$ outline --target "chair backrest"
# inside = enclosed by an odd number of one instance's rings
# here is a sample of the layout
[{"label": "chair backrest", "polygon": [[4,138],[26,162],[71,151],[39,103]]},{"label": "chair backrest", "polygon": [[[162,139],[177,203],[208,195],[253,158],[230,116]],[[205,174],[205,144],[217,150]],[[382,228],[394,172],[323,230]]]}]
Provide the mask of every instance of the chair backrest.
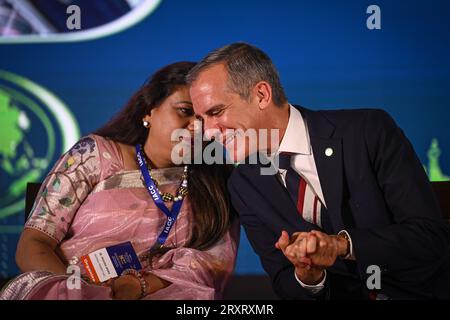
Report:
[{"label": "chair backrest", "polygon": [[450,220],[450,181],[441,181],[439,182],[431,182],[431,184],[433,188],[445,219]]},{"label": "chair backrest", "polygon": [[27,182],[25,201],[25,222],[26,222],[33,206],[35,200],[40,188],[42,183],[38,182],[29,182],[28,184]]}]

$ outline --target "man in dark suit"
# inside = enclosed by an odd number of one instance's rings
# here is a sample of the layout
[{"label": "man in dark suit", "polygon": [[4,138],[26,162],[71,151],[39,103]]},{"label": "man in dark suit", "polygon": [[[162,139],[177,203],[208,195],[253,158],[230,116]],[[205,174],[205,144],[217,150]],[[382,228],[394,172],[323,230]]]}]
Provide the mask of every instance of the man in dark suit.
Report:
[{"label": "man in dark suit", "polygon": [[[269,57],[259,49],[244,43],[236,43],[216,50],[207,55],[189,74],[190,90],[195,112],[203,119],[205,130],[218,129],[222,133],[223,143],[235,160],[243,162],[234,171],[228,184],[232,202],[246,231],[249,240],[271,278],[274,290],[282,299],[379,299],[450,298],[450,231],[440,211],[426,175],[410,143],[401,130],[386,112],[374,109],[326,111],[314,111],[288,104],[277,73]],[[266,160],[271,160],[276,174],[262,175],[263,161],[253,164],[246,163],[252,144],[248,135],[243,135],[244,143],[232,144],[239,137],[229,129],[245,132],[251,129],[274,129],[279,131],[278,147],[265,147],[267,141],[257,140],[257,150],[267,152]]]}]

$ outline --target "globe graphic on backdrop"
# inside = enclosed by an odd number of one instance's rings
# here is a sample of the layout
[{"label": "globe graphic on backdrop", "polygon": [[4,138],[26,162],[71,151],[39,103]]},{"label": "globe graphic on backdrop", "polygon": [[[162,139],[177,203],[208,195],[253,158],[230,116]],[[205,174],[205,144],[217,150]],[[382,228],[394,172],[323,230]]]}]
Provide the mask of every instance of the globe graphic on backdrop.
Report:
[{"label": "globe graphic on backdrop", "polygon": [[18,272],[14,262],[15,249],[24,221],[25,193],[28,182],[42,182],[48,172],[61,154],[68,150],[81,137],[77,122],[66,105],[50,91],[30,80],[18,75],[5,71],[0,70],[0,277],[5,278]]},{"label": "globe graphic on backdrop", "polygon": [[[50,121],[41,110],[37,109],[38,105],[26,96],[12,88],[5,88],[0,86],[0,126],[1,130],[0,149],[0,166],[1,188],[2,192],[0,195],[0,219],[11,215],[23,208],[23,203],[22,199],[25,191],[27,182],[32,181],[40,181],[43,175],[48,169],[49,164],[53,157],[55,152],[55,133]],[[31,142],[30,136],[41,137],[40,148],[36,148]]]}]

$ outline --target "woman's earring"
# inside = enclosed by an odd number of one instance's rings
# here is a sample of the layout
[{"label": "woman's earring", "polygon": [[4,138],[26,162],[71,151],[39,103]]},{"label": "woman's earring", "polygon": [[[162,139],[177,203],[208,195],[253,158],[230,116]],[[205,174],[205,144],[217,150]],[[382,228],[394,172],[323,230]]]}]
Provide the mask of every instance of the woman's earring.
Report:
[{"label": "woman's earring", "polygon": [[149,128],[150,127],[150,123],[148,121],[144,120],[143,121],[143,125],[145,128]]}]

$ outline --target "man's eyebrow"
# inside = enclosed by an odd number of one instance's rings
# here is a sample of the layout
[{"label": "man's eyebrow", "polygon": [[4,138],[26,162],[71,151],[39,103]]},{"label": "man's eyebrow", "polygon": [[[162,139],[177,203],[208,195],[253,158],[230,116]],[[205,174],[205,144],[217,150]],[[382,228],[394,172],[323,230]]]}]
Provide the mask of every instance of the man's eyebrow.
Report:
[{"label": "man's eyebrow", "polygon": [[219,105],[215,105],[209,109],[204,113],[209,116],[210,116],[216,111],[220,109],[222,109],[226,106],[223,104],[217,104]]},{"label": "man's eyebrow", "polygon": [[192,105],[192,102],[191,101],[183,100],[182,101],[178,101],[174,103],[177,104],[188,104]]}]

